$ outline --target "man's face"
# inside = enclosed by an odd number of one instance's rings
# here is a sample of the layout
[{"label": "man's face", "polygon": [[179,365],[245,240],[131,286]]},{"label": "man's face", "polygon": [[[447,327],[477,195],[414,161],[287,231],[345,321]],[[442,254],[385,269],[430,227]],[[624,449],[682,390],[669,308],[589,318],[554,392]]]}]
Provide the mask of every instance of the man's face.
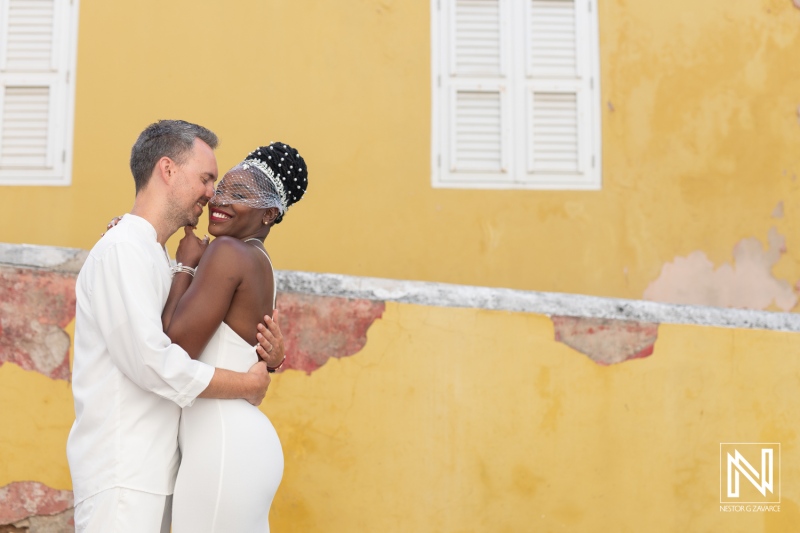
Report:
[{"label": "man's face", "polygon": [[178,165],[178,175],[173,185],[175,214],[182,226],[188,225],[196,226],[203,212],[203,208],[214,194],[214,184],[218,175],[217,164],[213,149],[200,139],[195,139],[193,148],[183,164]]}]

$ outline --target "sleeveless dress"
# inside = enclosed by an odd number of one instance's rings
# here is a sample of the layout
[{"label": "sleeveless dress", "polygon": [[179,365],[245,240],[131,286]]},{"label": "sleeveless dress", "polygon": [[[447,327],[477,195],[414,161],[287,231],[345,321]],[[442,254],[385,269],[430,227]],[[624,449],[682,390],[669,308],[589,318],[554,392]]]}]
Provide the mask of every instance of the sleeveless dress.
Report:
[{"label": "sleeveless dress", "polygon": [[[260,410],[243,399],[227,400],[198,398],[193,405],[182,410],[179,431],[179,442],[182,458],[175,486],[173,502],[173,533],[269,533],[268,515],[272,501],[282,478],[284,463],[282,449],[277,433],[269,420]],[[259,359],[254,348],[223,321],[198,359],[214,367],[245,372]]]}]

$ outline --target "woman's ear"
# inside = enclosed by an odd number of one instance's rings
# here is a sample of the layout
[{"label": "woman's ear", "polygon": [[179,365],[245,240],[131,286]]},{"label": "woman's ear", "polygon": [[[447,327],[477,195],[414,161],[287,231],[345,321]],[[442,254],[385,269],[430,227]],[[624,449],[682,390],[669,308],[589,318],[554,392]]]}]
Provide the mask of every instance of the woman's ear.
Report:
[{"label": "woman's ear", "polygon": [[266,209],[262,219],[263,225],[268,226],[273,224],[275,220],[279,215],[279,210],[274,207]]}]

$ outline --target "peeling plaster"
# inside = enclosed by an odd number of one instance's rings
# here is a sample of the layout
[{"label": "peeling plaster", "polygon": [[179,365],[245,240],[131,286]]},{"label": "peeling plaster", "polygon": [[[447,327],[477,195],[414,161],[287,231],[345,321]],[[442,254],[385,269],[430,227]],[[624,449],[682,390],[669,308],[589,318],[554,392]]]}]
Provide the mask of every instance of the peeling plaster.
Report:
[{"label": "peeling plaster", "polygon": [[287,357],[283,369],[302,370],[309,374],[326,363],[331,357],[338,358],[349,356],[359,352],[366,345],[366,333],[374,321],[382,316],[385,309],[385,302],[376,301],[318,296],[294,293],[280,293],[278,298],[279,320],[282,326]]},{"label": "peeling plaster", "polygon": [[773,218],[783,218],[784,214],[784,202],[780,201],[773,210],[772,215]]},{"label": "peeling plaster", "polygon": [[69,380],[69,353],[70,339],[64,329],[75,316],[75,274],[33,269],[19,269],[0,266],[0,364],[12,362],[29,371],[37,371],[53,379]]},{"label": "peeling plaster", "polygon": [[69,509],[61,513],[50,516],[34,516],[7,526],[0,525],[0,533],[75,533],[74,518],[74,509]]},{"label": "peeling plaster", "polygon": [[601,365],[617,364],[632,359],[643,358],[652,354],[658,335],[658,323],[558,316],[552,316],[555,333],[555,340],[561,342],[587,356],[593,361]]},{"label": "peeling plaster", "polygon": [[[313,296],[319,296],[442,307],[468,308],[562,316],[611,319],[718,327],[800,332],[800,313],[785,313],[693,305],[659,303],[651,301],[486,287],[317,273],[283,270],[278,269],[275,273],[280,293],[300,293]],[[77,274],[80,259],[85,252],[77,249],[0,243],[0,273],[4,268],[24,271],[50,269]],[[63,257],[73,258],[54,267],[49,266]],[[282,328],[288,327],[281,319]]]},{"label": "peeling plaster", "polygon": [[704,252],[696,250],[685,257],[676,257],[674,261],[663,266],[660,276],[648,286],[644,293],[644,299],[662,302],[753,309],[766,309],[774,304],[783,311],[794,309],[798,299],[789,281],[776,279],[772,274],[772,269],[786,251],[785,240],[773,226],[768,233],[768,247],[765,251],[761,242],[755,237],[742,239],[733,249],[734,265],[726,263],[716,269]]},{"label": "peeling plaster", "polygon": [[31,533],[51,531],[55,532],[66,531],[66,529],[55,529],[61,525],[69,526],[72,521],[73,496],[71,491],[53,489],[43,484],[36,482],[25,481],[12,483],[0,488],[0,526],[7,525],[12,525],[20,529],[27,528]]}]

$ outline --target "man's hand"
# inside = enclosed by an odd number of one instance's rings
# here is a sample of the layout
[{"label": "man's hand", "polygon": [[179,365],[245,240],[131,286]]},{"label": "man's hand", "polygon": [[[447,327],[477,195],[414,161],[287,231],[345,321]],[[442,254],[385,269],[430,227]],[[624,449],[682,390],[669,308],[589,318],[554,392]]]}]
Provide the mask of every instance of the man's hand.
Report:
[{"label": "man's hand", "polygon": [[176,253],[176,261],[187,267],[195,268],[199,263],[201,257],[205,251],[209,243],[209,239],[207,235],[202,239],[198,238],[194,233],[194,227],[190,226],[184,226],[185,234],[180,241]]},{"label": "man's hand", "polygon": [[276,369],[281,365],[285,358],[283,338],[280,328],[276,322],[278,315],[278,310],[274,309],[272,318],[266,315],[264,318],[264,324],[259,323],[257,337],[259,344],[256,349],[259,356],[271,369]]},{"label": "man's hand", "polygon": [[260,405],[267,391],[271,380],[270,375],[267,370],[266,364],[262,361],[259,361],[252,366],[248,371],[248,376],[252,376],[253,387],[245,399],[254,406]]}]

